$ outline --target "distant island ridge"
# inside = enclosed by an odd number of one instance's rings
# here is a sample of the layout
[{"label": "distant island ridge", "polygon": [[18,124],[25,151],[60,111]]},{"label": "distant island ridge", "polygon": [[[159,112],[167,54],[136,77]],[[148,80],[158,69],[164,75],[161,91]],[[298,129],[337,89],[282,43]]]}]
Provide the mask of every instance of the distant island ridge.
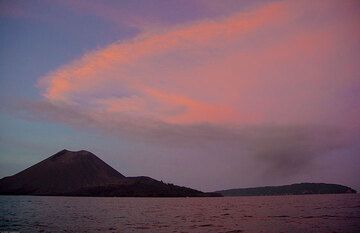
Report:
[{"label": "distant island ridge", "polygon": [[224,196],[264,196],[287,195],[295,195],[318,194],[330,194],[353,193],[357,191],[349,187],[337,184],[315,183],[299,183],[295,184],[278,186],[270,186],[260,187],[246,188],[232,189],[217,191],[215,192],[221,194]]},{"label": "distant island ridge", "polygon": [[234,196],[249,196],[282,195],[317,194],[352,193],[356,193],[356,191],[348,187],[335,184],[311,183],[306,183],[278,186],[272,186],[252,188],[232,189],[213,192],[204,192],[186,187],[179,186],[162,182],[147,176],[129,177],[125,176],[107,164],[91,152],[83,150],[77,151],[62,150],[46,159],[12,176],[5,177],[0,180],[0,195],[28,195],[51,196],[83,196],[106,197],[211,197]]}]

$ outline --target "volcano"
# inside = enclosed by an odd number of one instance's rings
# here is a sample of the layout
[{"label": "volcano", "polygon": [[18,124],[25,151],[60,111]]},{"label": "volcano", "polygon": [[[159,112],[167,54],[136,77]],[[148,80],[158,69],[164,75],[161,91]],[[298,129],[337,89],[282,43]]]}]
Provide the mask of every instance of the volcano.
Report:
[{"label": "volcano", "polygon": [[221,196],[220,194],[212,193],[206,193],[189,188],[165,183],[152,178],[143,176],[135,177],[126,177],[100,159],[94,154],[85,150],[75,151],[62,150],[46,159],[12,176],[2,178],[0,181],[0,194],[5,195],[30,195],[63,196],[111,196],[144,197],[178,197],[195,196],[199,197],[204,196]]}]

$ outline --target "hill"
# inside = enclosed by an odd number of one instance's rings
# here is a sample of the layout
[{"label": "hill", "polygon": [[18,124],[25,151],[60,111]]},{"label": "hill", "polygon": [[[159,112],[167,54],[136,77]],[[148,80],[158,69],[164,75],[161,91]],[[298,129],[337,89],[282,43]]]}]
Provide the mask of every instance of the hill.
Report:
[{"label": "hill", "polygon": [[317,194],[329,194],[352,193],[356,193],[356,191],[346,186],[336,184],[314,183],[298,183],[300,184],[295,184],[279,186],[271,186],[248,188],[232,189],[226,190],[216,191],[216,193],[220,193],[224,196],[262,196],[285,195],[294,195]]},{"label": "hill", "polygon": [[212,193],[206,193],[192,189],[164,183],[151,178],[142,176],[138,177],[126,177],[114,169],[92,153],[84,150],[75,152],[66,150],[62,150],[48,158],[12,176],[7,177],[0,179],[0,194],[7,195],[45,195],[52,196],[56,195],[67,196],[114,196],[157,197],[215,196],[221,196],[220,194]]}]

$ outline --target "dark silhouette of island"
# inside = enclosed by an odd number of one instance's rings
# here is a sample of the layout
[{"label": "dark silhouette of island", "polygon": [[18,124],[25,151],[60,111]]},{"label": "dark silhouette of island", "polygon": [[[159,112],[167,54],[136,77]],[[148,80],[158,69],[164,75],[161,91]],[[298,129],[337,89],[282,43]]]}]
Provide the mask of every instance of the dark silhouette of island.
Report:
[{"label": "dark silhouette of island", "polygon": [[105,197],[109,196],[130,197],[197,197],[222,196],[218,193],[206,193],[189,188],[166,183],[145,176],[133,177],[126,177],[114,169],[92,153],[84,150],[75,152],[66,150],[62,150],[48,158],[12,176],[2,178],[0,181],[0,194],[5,195],[30,195],[53,196],[100,196]]},{"label": "dark silhouette of island", "polygon": [[298,183],[300,184],[295,184],[279,186],[271,186],[248,188],[232,189],[217,191],[215,192],[221,194],[224,196],[264,196],[285,195],[294,195],[317,194],[330,194],[353,193],[357,191],[349,187],[337,184],[315,183]]}]

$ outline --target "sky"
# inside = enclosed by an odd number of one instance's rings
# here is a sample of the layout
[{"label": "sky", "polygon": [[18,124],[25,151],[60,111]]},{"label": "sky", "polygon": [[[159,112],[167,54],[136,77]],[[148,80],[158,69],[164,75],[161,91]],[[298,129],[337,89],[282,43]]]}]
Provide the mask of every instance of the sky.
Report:
[{"label": "sky", "polygon": [[63,149],[91,151],[126,176],[146,175],[167,182],[207,191],[235,188],[308,182],[340,183],[360,190],[360,3],[356,0],[243,1],[237,0],[136,0],[128,1],[48,0],[12,1],[0,0],[0,177],[12,175]]}]

